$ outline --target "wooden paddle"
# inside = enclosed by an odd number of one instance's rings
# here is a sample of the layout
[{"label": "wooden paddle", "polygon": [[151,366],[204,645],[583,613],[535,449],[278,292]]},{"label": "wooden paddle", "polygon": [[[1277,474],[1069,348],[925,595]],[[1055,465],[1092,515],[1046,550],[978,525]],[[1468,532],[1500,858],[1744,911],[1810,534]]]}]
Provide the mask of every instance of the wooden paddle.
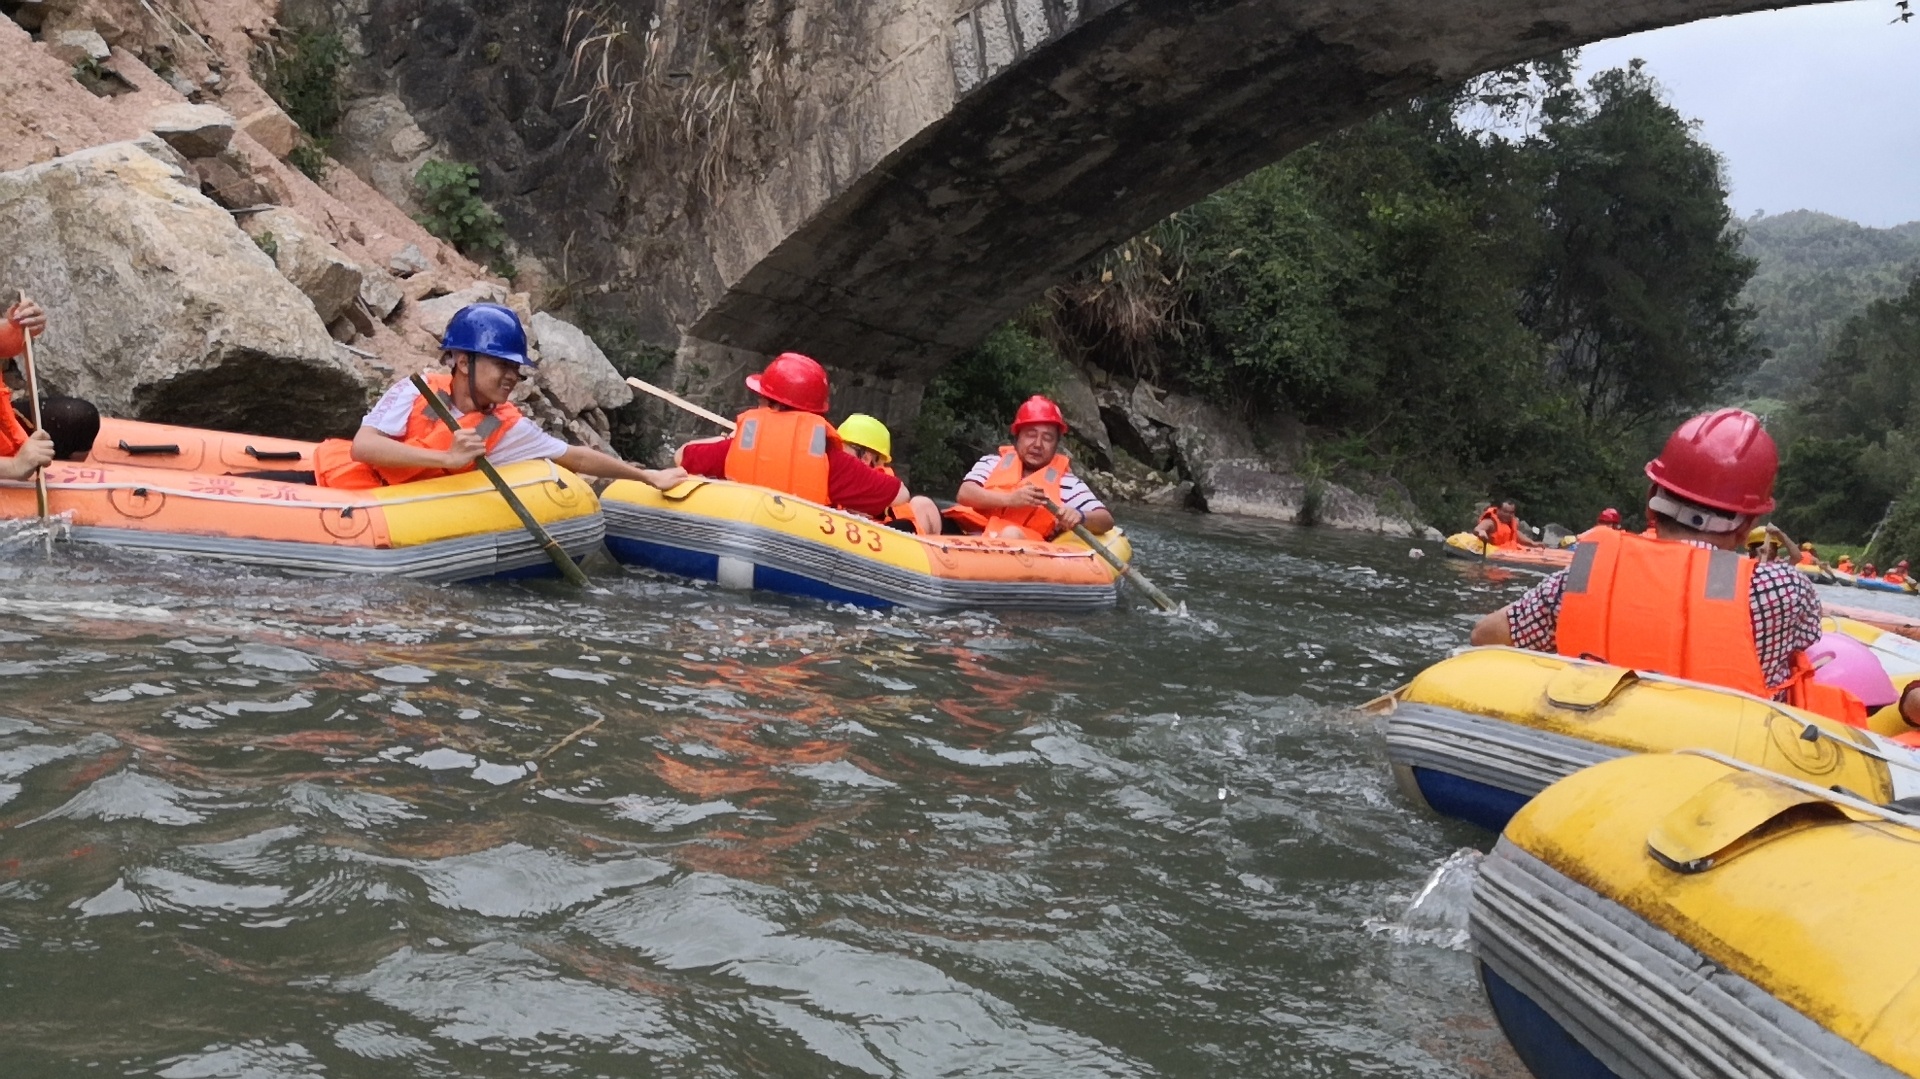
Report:
[{"label": "wooden paddle", "polygon": [[629,385],[716,424],[730,432],[736,428],[735,422],[710,411],[663,388],[658,387],[636,377],[629,377],[625,380]]},{"label": "wooden paddle", "polygon": [[[34,333],[26,330],[23,334],[25,345],[21,358],[22,370],[30,403],[31,421],[36,432],[43,431],[40,394],[38,388],[34,357]],[[51,555],[53,534],[50,519],[49,493],[44,468],[34,471],[38,517],[43,531],[44,542],[47,553]],[[21,290],[18,302],[24,303],[26,299],[25,293]]]},{"label": "wooden paddle", "polygon": [[[1075,524],[1071,531],[1127,579],[1136,585],[1163,611],[1174,612],[1179,606],[1142,574],[1132,567],[1130,563],[1123,562],[1082,524]],[[1050,512],[1057,518],[1063,515],[1063,507],[1049,498],[1046,503]]]},{"label": "wooden paddle", "polygon": [[[474,462],[480,471],[490,480],[529,533],[540,545],[564,578],[575,585],[586,586],[589,582],[583,571],[557,543],[530,512],[483,453]],[[461,429],[446,402],[416,373],[411,378],[411,382],[441,421],[457,434]]]}]

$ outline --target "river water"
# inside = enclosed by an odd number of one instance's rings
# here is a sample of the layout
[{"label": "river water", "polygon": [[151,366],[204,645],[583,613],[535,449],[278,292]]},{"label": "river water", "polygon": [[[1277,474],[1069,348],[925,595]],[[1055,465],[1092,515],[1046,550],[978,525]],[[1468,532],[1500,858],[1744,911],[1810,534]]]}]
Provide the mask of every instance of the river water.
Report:
[{"label": "river water", "polygon": [[1220,518],[1132,515],[1140,565],[1193,610],[1173,619],[1140,604],[1095,617],[873,613],[700,587],[598,565],[596,595],[547,584],[464,587],[301,579],[210,565],[8,545],[0,559],[0,1072],[7,1076],[1416,1076],[1519,1077],[1462,949],[1464,849],[1490,837],[1417,811],[1396,792],[1360,704],[1465,642],[1471,616],[1509,598],[1528,578],[1409,552],[1410,542]]}]

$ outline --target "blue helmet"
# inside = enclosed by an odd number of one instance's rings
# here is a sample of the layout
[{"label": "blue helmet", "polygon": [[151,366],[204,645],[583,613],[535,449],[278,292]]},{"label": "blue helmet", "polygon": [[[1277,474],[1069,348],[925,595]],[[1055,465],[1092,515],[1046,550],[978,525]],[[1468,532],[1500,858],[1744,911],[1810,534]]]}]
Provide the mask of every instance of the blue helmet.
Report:
[{"label": "blue helmet", "polygon": [[527,354],[527,337],[518,317],[510,308],[497,303],[481,302],[467,305],[458,311],[449,322],[441,339],[442,349],[487,355],[524,367],[538,366]]}]

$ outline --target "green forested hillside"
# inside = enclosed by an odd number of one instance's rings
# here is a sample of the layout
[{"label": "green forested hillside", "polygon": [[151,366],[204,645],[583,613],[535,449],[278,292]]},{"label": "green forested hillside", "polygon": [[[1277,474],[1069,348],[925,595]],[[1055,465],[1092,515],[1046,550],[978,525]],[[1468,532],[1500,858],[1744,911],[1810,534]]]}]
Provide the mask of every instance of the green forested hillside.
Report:
[{"label": "green forested hillside", "polygon": [[1744,252],[1759,262],[1742,298],[1757,311],[1753,326],[1761,346],[1773,354],[1747,381],[1745,389],[1753,397],[1791,399],[1802,395],[1842,326],[1876,300],[1897,296],[1920,270],[1920,221],[1886,229],[1869,228],[1823,213],[1803,210],[1746,220]]}]

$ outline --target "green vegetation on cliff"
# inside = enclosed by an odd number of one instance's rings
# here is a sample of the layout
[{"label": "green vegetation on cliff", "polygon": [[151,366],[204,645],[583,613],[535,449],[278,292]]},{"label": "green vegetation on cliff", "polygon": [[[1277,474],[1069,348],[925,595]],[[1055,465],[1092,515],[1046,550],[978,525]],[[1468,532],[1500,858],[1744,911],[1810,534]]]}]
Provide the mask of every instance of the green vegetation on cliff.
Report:
[{"label": "green vegetation on cliff", "polygon": [[[1564,58],[1492,74],[1452,94],[1416,100],[1310,146],[1157,226],[1051,293],[1042,331],[1066,358],[1122,375],[1145,377],[1248,413],[1289,413],[1309,425],[1317,460],[1402,481],[1431,520],[1461,522],[1472,502],[1492,495],[1520,498],[1532,519],[1585,524],[1603,504],[1631,505],[1644,490],[1638,466],[1681,414],[1710,402],[1759,360],[1739,293],[1754,270],[1728,209],[1718,160],[1638,66],[1604,72],[1579,87]],[[961,384],[1005,362],[991,355],[1005,340],[960,363],[944,380]],[[932,393],[923,429],[954,407]],[[1498,135],[1469,122],[1490,117]]]}]

